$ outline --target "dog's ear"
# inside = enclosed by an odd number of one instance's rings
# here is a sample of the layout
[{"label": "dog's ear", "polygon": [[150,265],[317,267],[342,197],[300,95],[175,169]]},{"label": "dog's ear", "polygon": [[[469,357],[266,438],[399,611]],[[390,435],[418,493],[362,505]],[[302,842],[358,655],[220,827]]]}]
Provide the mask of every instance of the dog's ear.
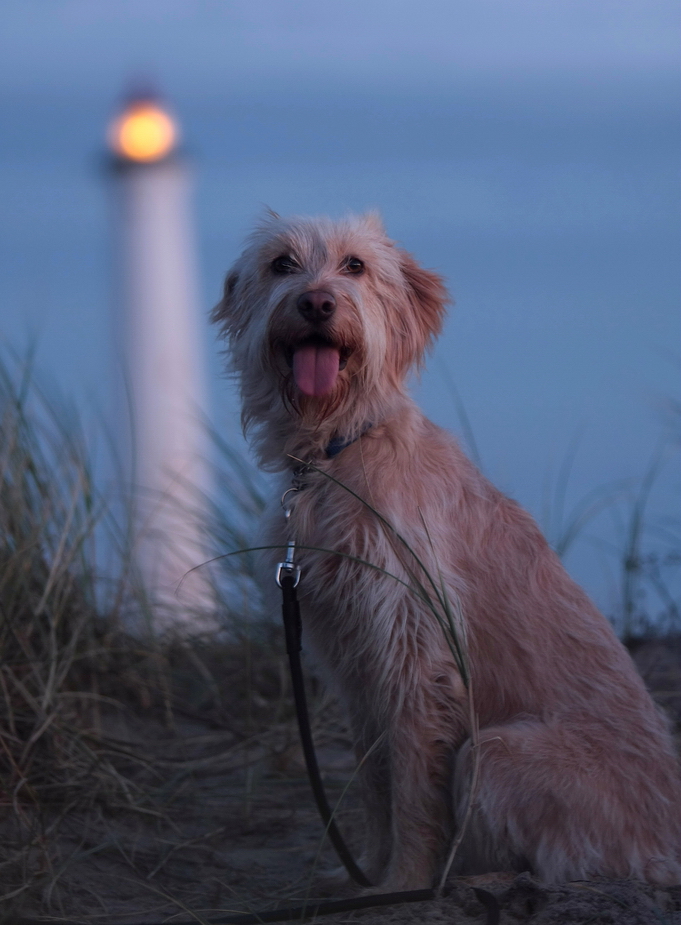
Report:
[{"label": "dog's ear", "polygon": [[421,338],[421,352],[427,348],[441,331],[447,304],[451,303],[451,299],[445,287],[442,277],[435,272],[421,267],[411,255],[399,249],[400,267],[406,283],[407,294],[414,311],[414,319]]},{"label": "dog's ear", "polygon": [[234,300],[234,294],[239,276],[237,270],[232,270],[227,276],[225,281],[222,300],[215,306],[210,317],[211,322],[221,324],[228,325],[232,312]]},{"label": "dog's ear", "polygon": [[362,215],[361,218],[365,226],[374,234],[378,237],[386,237],[385,228],[380,213],[376,210],[370,210]]}]

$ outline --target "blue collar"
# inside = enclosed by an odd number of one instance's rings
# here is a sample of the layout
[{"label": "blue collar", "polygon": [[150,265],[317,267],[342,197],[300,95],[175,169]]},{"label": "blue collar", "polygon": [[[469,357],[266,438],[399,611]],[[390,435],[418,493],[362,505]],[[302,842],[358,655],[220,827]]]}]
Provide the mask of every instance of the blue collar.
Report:
[{"label": "blue collar", "polygon": [[348,440],[340,436],[336,436],[332,438],[326,448],[326,457],[330,459],[335,457],[341,453],[346,448],[359,439],[374,425],[368,424],[362,432],[355,438]]}]

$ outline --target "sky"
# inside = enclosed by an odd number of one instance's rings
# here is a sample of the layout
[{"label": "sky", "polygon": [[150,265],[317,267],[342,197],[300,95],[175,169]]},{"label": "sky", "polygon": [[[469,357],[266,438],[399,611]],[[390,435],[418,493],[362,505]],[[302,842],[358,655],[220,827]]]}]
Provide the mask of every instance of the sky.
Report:
[{"label": "sky", "polygon": [[[624,481],[634,489],[659,451],[664,459],[652,498],[648,548],[667,556],[678,491],[669,409],[678,398],[679,346],[678,6],[667,0],[369,0],[245,0],[3,0],[0,4],[0,344],[19,353],[34,340],[41,376],[78,402],[85,416],[106,416],[114,376],[111,340],[115,282],[111,249],[112,189],[105,170],[105,128],[131,81],[151,82],[162,91],[182,124],[185,154],[192,165],[204,342],[212,419],[236,444],[238,409],[206,318],[245,235],[266,206],[284,214],[331,214],[378,208],[392,237],[445,277],[456,302],[444,333],[415,392],[429,417],[467,438],[456,395],[465,409],[483,467],[499,486],[531,509],[555,539],[560,527],[547,521],[547,504],[574,449],[566,512],[590,492]],[[624,500],[586,530],[567,562],[608,612],[617,606],[616,552],[626,532],[627,507]]]}]

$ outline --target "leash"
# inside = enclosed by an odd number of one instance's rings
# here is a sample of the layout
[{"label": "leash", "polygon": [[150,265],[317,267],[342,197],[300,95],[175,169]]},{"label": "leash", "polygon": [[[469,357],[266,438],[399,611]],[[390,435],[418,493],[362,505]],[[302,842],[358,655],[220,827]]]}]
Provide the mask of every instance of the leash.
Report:
[{"label": "leash", "polygon": [[[300,737],[311,787],[319,813],[325,825],[328,836],[341,861],[352,879],[361,886],[368,887],[372,884],[355,862],[337,827],[324,790],[312,737],[300,656],[302,633],[302,624],[296,590],[300,580],[301,569],[294,562],[295,541],[289,540],[285,560],[277,565],[276,581],[282,592],[282,613],[293,692]],[[290,516],[290,508],[284,508],[287,521]]]},{"label": "leash", "polygon": [[[301,570],[295,561],[295,542],[289,532],[285,559],[277,564],[275,579],[282,592],[282,614],[298,727],[311,789],[321,817],[332,845],[350,877],[362,887],[371,887],[371,882],[355,862],[336,824],[327,798],[319,769],[311,730],[300,655],[302,648],[302,623],[296,589],[301,579]],[[419,890],[376,895],[365,899],[370,901],[379,900],[383,903],[417,901],[435,898],[434,889]],[[291,509],[286,497],[301,490],[302,484],[299,471],[294,479],[294,486],[286,491],[282,498],[282,505],[287,524],[291,515]]]}]

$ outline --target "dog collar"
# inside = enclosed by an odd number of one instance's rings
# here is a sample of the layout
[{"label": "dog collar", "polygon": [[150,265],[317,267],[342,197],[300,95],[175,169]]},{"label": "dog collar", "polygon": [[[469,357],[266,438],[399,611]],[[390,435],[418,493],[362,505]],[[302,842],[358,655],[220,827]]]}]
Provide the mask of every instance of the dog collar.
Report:
[{"label": "dog collar", "polygon": [[[333,459],[349,446],[364,436],[373,425],[370,424],[353,439],[347,439],[337,436],[331,439],[325,450],[325,455],[327,459]],[[305,487],[305,477],[316,468],[313,464],[299,461],[299,464],[293,468],[293,488],[288,490],[298,491]]]},{"label": "dog collar", "polygon": [[366,428],[359,434],[355,438],[348,440],[339,436],[336,436],[332,438],[327,446],[325,451],[326,457],[330,459],[335,457],[340,454],[343,450],[362,437],[372,426],[372,424],[368,424]]}]

